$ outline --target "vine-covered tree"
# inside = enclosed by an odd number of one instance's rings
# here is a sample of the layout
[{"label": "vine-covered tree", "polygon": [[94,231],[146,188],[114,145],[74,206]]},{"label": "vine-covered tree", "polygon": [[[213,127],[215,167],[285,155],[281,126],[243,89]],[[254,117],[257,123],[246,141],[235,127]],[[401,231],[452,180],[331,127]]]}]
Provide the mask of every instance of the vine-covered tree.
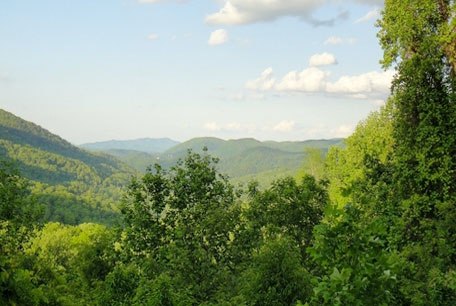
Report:
[{"label": "vine-covered tree", "polygon": [[386,0],[382,20],[378,23],[381,28],[379,35],[384,52],[383,64],[386,68],[395,65],[397,72],[392,88],[392,100],[394,104],[394,119],[393,136],[395,141],[393,186],[396,202],[402,211],[397,230],[398,236],[394,241],[394,246],[407,261],[408,265],[402,283],[402,291],[408,300],[417,305],[450,305],[456,303],[456,222],[456,121],[456,2],[452,0],[406,0],[402,1]]}]

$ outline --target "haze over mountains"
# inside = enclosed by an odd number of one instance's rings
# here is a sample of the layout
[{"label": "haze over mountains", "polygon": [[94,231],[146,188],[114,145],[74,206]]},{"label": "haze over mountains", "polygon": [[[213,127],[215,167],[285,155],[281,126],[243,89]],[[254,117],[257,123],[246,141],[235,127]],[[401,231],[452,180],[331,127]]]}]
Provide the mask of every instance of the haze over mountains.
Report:
[{"label": "haze over mountains", "polygon": [[100,142],[88,143],[80,145],[80,147],[88,150],[95,151],[104,151],[113,149],[128,150],[133,150],[152,153],[161,153],[174,146],[180,143],[179,142],[168,138],[140,138],[142,139],[128,140],[113,140]]}]

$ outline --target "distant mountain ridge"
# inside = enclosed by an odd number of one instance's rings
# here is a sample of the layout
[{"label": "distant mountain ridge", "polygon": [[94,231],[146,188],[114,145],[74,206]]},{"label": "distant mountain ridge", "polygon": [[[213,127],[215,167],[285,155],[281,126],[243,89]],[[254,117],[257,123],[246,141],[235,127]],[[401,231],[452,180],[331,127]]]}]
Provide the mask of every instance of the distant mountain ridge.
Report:
[{"label": "distant mountain ridge", "polygon": [[179,144],[179,142],[168,138],[139,138],[141,139],[127,140],[113,140],[100,142],[88,143],[80,145],[80,147],[89,150],[94,151],[117,150],[131,150],[140,151],[148,153],[160,153],[164,152],[174,146]]},{"label": "distant mountain ridge", "polygon": [[208,149],[208,153],[220,159],[219,168],[220,172],[228,174],[234,183],[245,183],[253,179],[257,180],[266,185],[278,178],[288,175],[294,176],[304,163],[307,148],[319,148],[324,154],[332,146],[343,146],[343,139],[339,138],[326,140],[287,141],[283,142],[271,141],[261,141],[251,138],[225,140],[213,137],[198,137],[174,146],[161,154],[152,154],[138,150],[104,150],[103,152],[115,156],[140,172],[144,172],[147,167],[155,163],[159,164],[165,168],[171,168],[180,158],[184,158],[189,149],[195,152],[201,153],[204,146]]}]

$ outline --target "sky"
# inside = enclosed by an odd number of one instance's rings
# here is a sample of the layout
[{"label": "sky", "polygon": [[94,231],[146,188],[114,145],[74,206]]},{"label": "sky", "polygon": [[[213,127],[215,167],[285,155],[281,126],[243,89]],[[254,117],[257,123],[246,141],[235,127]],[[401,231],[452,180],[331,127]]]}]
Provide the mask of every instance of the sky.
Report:
[{"label": "sky", "polygon": [[298,140],[345,137],[371,112],[379,109],[386,99],[394,72],[383,70],[380,63],[382,52],[376,36],[378,29],[375,25],[383,6],[381,0],[77,0],[1,0],[0,5],[0,107],[22,118],[36,123],[75,144],[114,139],[159,138],[166,136],[182,142],[194,137],[212,136],[228,139],[252,137],[261,140]]}]

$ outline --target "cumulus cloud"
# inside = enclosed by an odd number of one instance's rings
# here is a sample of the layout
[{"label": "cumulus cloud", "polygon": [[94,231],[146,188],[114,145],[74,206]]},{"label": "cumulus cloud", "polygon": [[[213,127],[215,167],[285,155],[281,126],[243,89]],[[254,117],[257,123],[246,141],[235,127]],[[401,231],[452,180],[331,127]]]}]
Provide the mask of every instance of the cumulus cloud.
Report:
[{"label": "cumulus cloud", "polygon": [[374,71],[355,76],[343,76],[335,82],[326,84],[326,91],[330,93],[355,94],[383,93],[388,93],[395,73],[392,69],[387,71],[383,72]]},{"label": "cumulus cloud", "polygon": [[354,44],[356,41],[356,39],[352,38],[343,38],[334,36],[330,36],[324,43],[324,45],[333,45],[350,44]]},{"label": "cumulus cloud", "polygon": [[262,91],[266,90],[270,90],[274,87],[276,80],[272,76],[273,69],[270,67],[263,71],[263,72],[259,78],[252,80],[247,81],[246,85],[244,86],[248,89],[253,90],[258,90]]},{"label": "cumulus cloud", "polygon": [[[206,22],[211,25],[238,25],[259,22],[264,22],[273,21],[284,16],[290,16],[297,17],[315,26],[333,26],[336,21],[346,19],[350,16],[347,10],[343,11],[332,18],[325,20],[321,20],[315,19],[312,15],[317,9],[327,4],[338,4],[339,0],[248,0],[225,0],[221,9],[217,12],[206,16]],[[352,2],[373,5],[382,5],[384,0],[349,0]]]},{"label": "cumulus cloud", "polygon": [[291,132],[293,129],[295,125],[295,123],[296,122],[292,121],[283,120],[273,127],[273,131],[280,132]]},{"label": "cumulus cloud", "polygon": [[245,24],[263,21],[272,21],[282,16],[294,16],[299,17],[305,20],[312,20],[311,15],[316,9],[326,2],[325,0],[309,0],[305,1],[301,0],[289,0],[285,1],[281,0],[227,0],[222,8],[217,12],[206,17],[206,22],[211,25],[225,24],[228,25],[236,25]]},{"label": "cumulus cloud", "polygon": [[229,38],[228,37],[228,32],[224,29],[219,29],[212,32],[208,41],[208,44],[212,46],[224,44],[224,43],[228,42]]},{"label": "cumulus cloud", "polygon": [[314,67],[310,67],[300,72],[292,71],[286,74],[278,84],[276,84],[275,88],[280,91],[295,91],[312,92],[316,92],[321,91],[324,87],[326,77],[329,76],[330,72],[324,71]]},{"label": "cumulus cloud", "polygon": [[312,67],[327,66],[337,64],[337,61],[334,55],[329,53],[325,53],[327,52],[320,54],[316,54],[310,57],[309,61],[309,65]]},{"label": "cumulus cloud", "polygon": [[347,124],[343,124],[334,126],[328,126],[324,124],[319,124],[319,125],[306,129],[308,130],[303,130],[307,137],[312,138],[345,138],[349,136],[353,133],[354,129],[354,125]]},{"label": "cumulus cloud", "polygon": [[155,33],[150,34],[147,38],[149,40],[155,40],[159,38],[159,35]]},{"label": "cumulus cloud", "polygon": [[382,71],[372,71],[358,75],[348,76],[343,76],[333,81],[329,80],[330,71],[324,71],[316,67],[309,67],[300,72],[296,71],[290,71],[278,81],[272,76],[273,71],[271,67],[264,71],[259,78],[252,80],[246,82],[245,88],[260,93],[266,91],[284,92],[289,91],[309,93],[320,93],[340,95],[358,99],[378,99],[383,98],[389,94],[392,81],[395,73],[394,70]]},{"label": "cumulus cloud", "polygon": [[360,23],[368,21],[372,19],[377,19],[380,15],[380,10],[377,6],[376,8],[370,11],[363,16],[356,20],[355,23]]}]

